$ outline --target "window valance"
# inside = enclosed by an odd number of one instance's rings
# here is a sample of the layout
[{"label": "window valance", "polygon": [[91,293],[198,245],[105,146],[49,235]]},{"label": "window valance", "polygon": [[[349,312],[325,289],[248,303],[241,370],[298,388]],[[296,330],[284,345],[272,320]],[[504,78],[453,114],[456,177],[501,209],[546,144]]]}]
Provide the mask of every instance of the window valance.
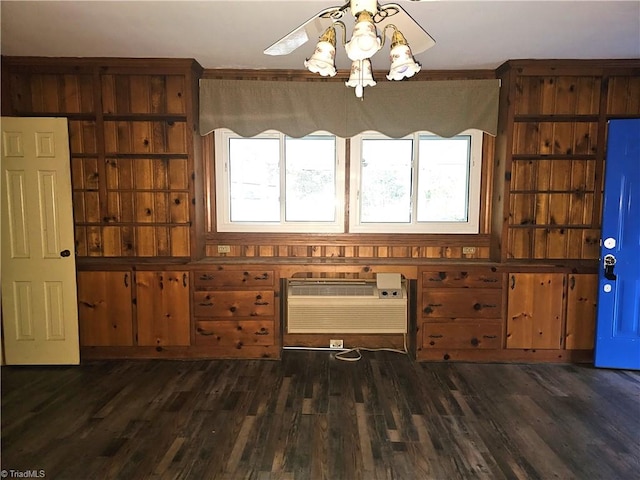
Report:
[{"label": "window valance", "polygon": [[347,88],[343,82],[314,82],[200,79],[200,134],[205,135],[218,128],[228,128],[240,135],[249,137],[271,129],[279,131],[293,137],[301,137],[318,130],[328,131],[342,138],[348,138],[366,131],[376,131],[393,138],[399,138],[417,131],[428,131],[447,138],[472,127],[496,136],[499,95],[499,80],[466,80],[379,82],[375,87],[366,89],[364,100],[356,98],[351,88]]}]

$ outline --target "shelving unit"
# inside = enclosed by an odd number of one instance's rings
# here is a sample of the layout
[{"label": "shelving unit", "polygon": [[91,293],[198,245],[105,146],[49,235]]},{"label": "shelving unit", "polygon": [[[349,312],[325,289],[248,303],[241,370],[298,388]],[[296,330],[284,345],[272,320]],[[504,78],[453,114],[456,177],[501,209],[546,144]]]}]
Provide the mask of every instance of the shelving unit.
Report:
[{"label": "shelving unit", "polygon": [[194,159],[199,149],[199,138],[194,134],[196,109],[198,66],[193,60],[147,60],[138,62],[122,59],[35,59],[29,64],[18,61],[11,64],[9,106],[2,109],[19,116],[66,116],[69,122],[72,181],[76,235],[76,252],[78,257],[103,257],[190,258],[204,253],[190,230],[195,219],[195,170],[200,166]]}]

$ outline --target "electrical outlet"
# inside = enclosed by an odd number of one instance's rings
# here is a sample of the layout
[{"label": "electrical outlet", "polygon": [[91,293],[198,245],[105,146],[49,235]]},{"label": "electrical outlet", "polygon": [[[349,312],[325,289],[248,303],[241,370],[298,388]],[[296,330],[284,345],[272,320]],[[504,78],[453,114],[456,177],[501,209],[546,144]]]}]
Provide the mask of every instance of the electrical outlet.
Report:
[{"label": "electrical outlet", "polygon": [[228,245],[218,245],[217,248],[218,253],[223,254],[230,253],[231,249],[232,248]]},{"label": "electrical outlet", "polygon": [[344,343],[342,339],[330,339],[329,345],[331,349],[340,349],[344,348]]},{"label": "electrical outlet", "polygon": [[464,248],[463,246],[462,252],[464,255],[475,254],[476,252],[476,248],[472,246],[465,246]]}]

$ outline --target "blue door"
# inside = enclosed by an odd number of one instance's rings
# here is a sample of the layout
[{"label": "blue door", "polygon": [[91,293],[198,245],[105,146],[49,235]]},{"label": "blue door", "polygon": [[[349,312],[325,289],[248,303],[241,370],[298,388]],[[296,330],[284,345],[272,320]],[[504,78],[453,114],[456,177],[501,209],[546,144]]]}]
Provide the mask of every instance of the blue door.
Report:
[{"label": "blue door", "polygon": [[640,119],[610,120],[608,128],[608,133],[604,196],[599,283],[595,355],[596,367],[631,369],[640,369]]}]

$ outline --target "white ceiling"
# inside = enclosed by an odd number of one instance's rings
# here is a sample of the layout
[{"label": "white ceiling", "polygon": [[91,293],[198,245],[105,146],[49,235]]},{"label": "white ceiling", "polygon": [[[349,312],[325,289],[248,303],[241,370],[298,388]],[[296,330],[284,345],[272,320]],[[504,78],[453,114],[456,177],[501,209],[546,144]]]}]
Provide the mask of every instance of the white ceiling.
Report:
[{"label": "white ceiling", "polygon": [[[1,1],[1,54],[11,56],[130,57],[195,58],[204,68],[281,69],[303,70],[303,60],[311,54],[316,41],[310,41],[289,55],[277,57],[264,55],[263,50],[324,8],[342,4],[347,0],[247,1]],[[395,0],[437,41],[434,47],[415,56],[425,70],[493,69],[509,59],[605,59],[640,58],[640,0],[509,1]],[[339,68],[346,68],[349,63],[343,51],[338,51],[336,62]],[[374,68],[387,69],[387,58],[377,64],[374,56]]]}]

